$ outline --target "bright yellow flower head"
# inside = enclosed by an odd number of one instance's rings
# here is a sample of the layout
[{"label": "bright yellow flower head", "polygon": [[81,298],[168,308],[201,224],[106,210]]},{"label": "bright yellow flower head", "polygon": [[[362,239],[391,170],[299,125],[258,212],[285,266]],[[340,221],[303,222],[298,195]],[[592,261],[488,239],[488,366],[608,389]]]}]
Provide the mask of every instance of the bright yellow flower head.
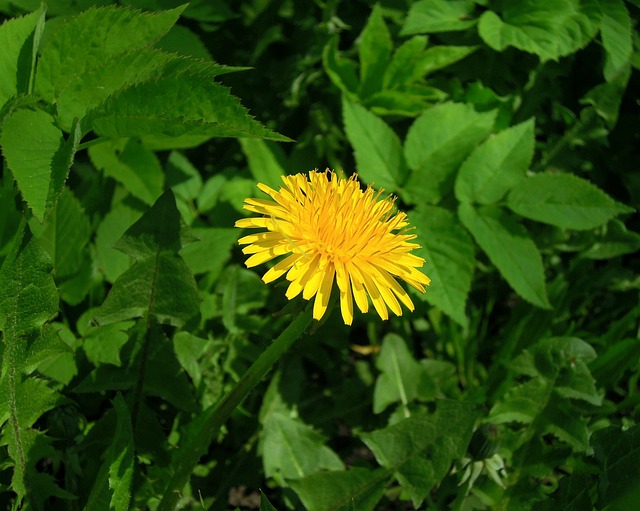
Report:
[{"label": "bright yellow flower head", "polygon": [[409,296],[395,279],[399,278],[423,293],[431,280],[417,269],[423,266],[425,260],[410,253],[420,245],[408,242],[416,238],[405,229],[408,225],[406,214],[395,210],[393,198],[380,198],[382,190],[377,193],[370,187],[363,191],[355,175],[349,179],[341,178],[328,169],[324,172],[312,171],[308,177],[303,174],[282,177],[284,184],[278,192],[263,184],[258,184],[259,188],[273,199],[246,199],[244,209],[263,215],[257,218],[248,218],[237,221],[235,225],[241,228],[263,228],[267,231],[242,237],[238,243],[245,246],[242,253],[251,254],[245,263],[247,267],[253,267],[282,255],[289,254],[266,272],[262,281],[269,283],[284,275],[290,283],[285,295],[291,300],[301,292],[304,299],[309,300],[315,295],[313,317],[318,320],[325,314],[335,277],[339,288],[342,317],[348,326],[353,321],[353,298],[363,314],[369,311],[368,295],[381,319],[388,319],[387,307],[397,315],[402,315],[401,301],[410,311],[415,309]]}]

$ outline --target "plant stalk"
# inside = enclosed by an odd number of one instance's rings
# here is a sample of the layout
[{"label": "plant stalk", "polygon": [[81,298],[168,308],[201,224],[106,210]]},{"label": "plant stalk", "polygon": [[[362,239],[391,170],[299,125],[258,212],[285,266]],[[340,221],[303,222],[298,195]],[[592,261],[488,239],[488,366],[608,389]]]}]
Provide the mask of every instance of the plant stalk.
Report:
[{"label": "plant stalk", "polygon": [[231,414],[266,375],[273,366],[302,334],[311,322],[311,314],[305,310],[296,317],[288,326],[258,358],[230,391],[217,403],[208,408],[198,420],[199,424],[194,434],[187,439],[179,454],[175,470],[165,490],[157,511],[174,511],[179,500],[182,492],[200,458],[204,454],[224,423]]}]

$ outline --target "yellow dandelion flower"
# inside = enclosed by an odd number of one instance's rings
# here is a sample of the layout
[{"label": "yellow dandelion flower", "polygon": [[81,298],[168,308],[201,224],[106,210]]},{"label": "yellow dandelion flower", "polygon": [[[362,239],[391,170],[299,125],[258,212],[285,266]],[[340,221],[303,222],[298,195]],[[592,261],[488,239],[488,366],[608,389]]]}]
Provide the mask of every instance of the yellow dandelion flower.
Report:
[{"label": "yellow dandelion flower", "polygon": [[324,172],[313,171],[307,176],[303,174],[282,177],[284,184],[278,192],[263,184],[257,186],[272,199],[245,199],[244,209],[264,216],[242,219],[236,222],[236,228],[261,228],[267,231],[242,237],[238,243],[245,246],[242,253],[250,255],[245,264],[250,268],[281,256],[287,255],[264,274],[263,281],[269,283],[284,275],[290,283],[285,296],[290,300],[302,293],[303,299],[310,300],[314,295],[313,318],[319,320],[325,315],[335,278],[339,289],[341,313],[345,323],[351,325],[353,318],[353,300],[363,313],[368,312],[370,298],[376,311],[383,320],[388,319],[388,309],[399,316],[403,314],[400,302],[413,312],[414,306],[409,296],[396,279],[401,279],[422,293],[431,280],[416,268],[423,267],[424,259],[410,253],[420,245],[409,242],[417,237],[407,232],[408,223],[406,214],[395,209],[393,198],[381,198],[382,189],[377,193],[370,187],[363,191],[355,175],[348,179],[340,177],[328,169]]}]

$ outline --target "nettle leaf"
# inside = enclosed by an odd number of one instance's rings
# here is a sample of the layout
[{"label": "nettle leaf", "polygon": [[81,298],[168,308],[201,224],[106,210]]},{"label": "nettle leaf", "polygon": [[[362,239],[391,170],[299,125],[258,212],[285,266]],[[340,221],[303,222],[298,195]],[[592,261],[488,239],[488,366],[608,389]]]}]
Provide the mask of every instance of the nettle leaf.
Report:
[{"label": "nettle leaf", "polygon": [[478,25],[479,34],[486,44],[497,51],[502,51],[509,46],[537,55],[542,61],[555,60],[570,54],[587,45],[597,32],[599,21],[599,13],[593,2],[582,2],[575,0],[559,0],[552,2],[544,0],[533,0],[526,3],[505,3],[504,8],[499,14],[489,10],[484,12],[480,17]]},{"label": "nettle leaf", "polygon": [[213,81],[211,75],[207,73],[178,69],[168,71],[161,77],[152,81],[137,84],[111,96],[99,106],[88,113],[82,126],[86,129],[93,129],[99,136],[108,138],[131,137],[154,135],[165,137],[193,136],[224,137],[252,137],[265,138],[280,141],[291,140],[267,129],[249,115],[238,99],[231,95],[228,89]]},{"label": "nettle leaf", "polygon": [[427,293],[417,295],[422,299],[437,307],[461,325],[466,327],[468,320],[465,309],[467,299],[471,286],[475,263],[475,248],[472,240],[454,215],[449,210],[433,206],[420,206],[411,212],[410,220],[416,229],[416,233],[421,241],[421,247],[415,253],[425,259],[424,272],[431,278],[432,282]]},{"label": "nettle leaf", "polygon": [[406,35],[422,33],[433,33],[466,30],[476,23],[474,16],[475,2],[472,0],[420,0],[412,4],[404,24],[401,31],[401,35]]},{"label": "nettle leaf", "polygon": [[167,322],[178,327],[199,312],[199,299],[196,284],[191,272],[178,253],[185,243],[192,240],[183,226],[171,191],[167,191],[158,200],[123,236],[114,247],[137,260],[134,265],[119,276],[95,317],[100,324],[107,324],[139,317],[153,316],[160,322]]},{"label": "nettle leaf", "polygon": [[291,418],[281,413],[275,412],[268,415],[263,425],[262,458],[266,477],[280,476],[288,480],[303,478],[323,470],[344,470],[344,465],[335,452],[325,445],[325,439],[311,428],[300,420]]},{"label": "nettle leaf", "polygon": [[133,431],[129,411],[122,395],[118,394],[112,402],[116,412],[116,422],[111,443],[104,455],[104,461],[96,477],[85,507],[87,509],[125,511],[129,509],[134,469],[134,454]]},{"label": "nettle leaf", "polygon": [[476,202],[482,204],[492,204],[500,200],[505,194],[509,190],[524,177],[533,157],[534,147],[534,123],[531,119],[490,137],[480,145],[476,147],[462,165],[458,173],[455,184],[455,193],[457,200],[465,202]]},{"label": "nettle leaf", "polygon": [[633,30],[630,15],[623,1],[621,0],[598,0],[597,4],[600,10],[601,16],[601,26],[600,26],[602,42],[605,52],[604,76],[608,83],[615,80],[618,74],[628,66],[633,52]]},{"label": "nettle leaf", "polygon": [[618,214],[634,212],[634,209],[615,201],[592,183],[572,174],[562,173],[541,173],[520,181],[511,191],[507,197],[506,205],[513,211],[522,216],[563,228],[570,229],[586,230],[594,228],[605,223]]},{"label": "nettle leaf", "polygon": [[527,301],[541,308],[551,308],[546,292],[542,259],[539,251],[526,229],[499,207],[491,206],[486,206],[476,209],[466,203],[461,203],[458,210],[459,219],[471,233],[476,241],[512,288]]},{"label": "nettle leaf", "polygon": [[98,144],[89,148],[88,153],[95,167],[104,171],[106,175],[112,177],[121,183],[134,196],[149,205],[153,204],[162,193],[164,184],[164,175],[161,164],[156,154],[134,139],[119,139]]},{"label": "nettle leaf", "polygon": [[55,407],[59,397],[46,381],[31,373],[44,361],[68,350],[55,331],[44,325],[58,314],[58,296],[51,272],[52,268],[51,261],[23,221],[20,227],[11,250],[0,269],[0,329],[3,335],[3,344],[0,377],[0,426],[3,426],[0,444],[7,447],[8,457],[7,466],[14,466],[11,487],[16,496],[16,506],[26,498],[36,509],[49,495],[69,496],[56,486],[51,475],[39,472],[36,466],[40,459],[52,454],[47,437],[32,427],[42,414]]},{"label": "nettle leaf", "polygon": [[376,359],[376,366],[381,372],[375,383],[373,402],[373,413],[380,413],[393,403],[400,403],[405,407],[415,399],[429,400],[435,398],[436,390],[435,386],[424,366],[417,361],[410,352],[404,340],[400,336],[393,334],[387,334],[383,340],[380,352]]},{"label": "nettle leaf", "polygon": [[[109,93],[116,89],[112,86],[120,80],[130,78],[127,68],[130,64],[130,58],[125,55],[134,56],[133,51],[150,46],[168,32],[186,6],[157,13],[146,13],[116,6],[91,8],[63,23],[50,37],[40,56],[36,79],[36,92],[53,104],[65,89],[72,89],[88,75],[90,83],[96,77],[91,75],[105,65],[112,71],[119,70],[122,74],[118,76],[102,75],[108,81],[104,85]],[[142,52],[145,57],[150,57],[146,52]],[[121,64],[115,64],[116,60],[121,60]],[[67,100],[74,96],[72,91]],[[146,65],[141,72],[145,73]]]},{"label": "nettle leaf", "polygon": [[377,461],[384,467],[393,471],[395,477],[408,493],[415,507],[419,507],[427,495],[449,472],[452,462],[463,456],[469,443],[474,425],[479,416],[479,406],[459,401],[439,400],[434,414],[424,415],[414,415],[386,428],[361,435],[362,440],[372,450]]},{"label": "nettle leaf", "polygon": [[477,113],[471,105],[452,103],[443,103],[424,112],[409,128],[405,142],[404,151],[407,163],[411,172],[404,186],[404,195],[414,203],[424,202],[435,203],[452,190],[456,171],[472,149],[492,132],[496,115],[495,111]]},{"label": "nettle leaf", "polygon": [[635,424],[624,431],[614,426],[595,432],[593,436],[593,444],[595,456],[602,466],[602,471],[598,488],[598,508],[603,509],[618,510],[633,509],[640,499],[640,466],[637,461],[640,454],[640,425]]},{"label": "nettle leaf", "polygon": [[364,108],[343,96],[343,114],[346,134],[353,147],[358,173],[367,182],[390,193],[399,189],[406,177],[406,169],[400,140],[393,130],[381,119]]},{"label": "nettle leaf", "polygon": [[290,485],[297,494],[305,507],[309,511],[350,511],[356,509],[360,511],[373,511],[383,495],[386,486],[392,474],[387,470],[381,469],[373,470],[355,467],[345,471],[320,472],[305,478],[291,481]]},{"label": "nettle leaf", "polygon": [[382,9],[377,3],[373,9],[369,18],[360,36],[359,45],[360,75],[360,83],[359,94],[361,98],[365,98],[371,94],[382,89],[382,84],[385,71],[389,62],[393,46],[391,36],[382,16]]},{"label": "nettle leaf", "polygon": [[550,433],[579,451],[586,451],[589,447],[587,422],[570,400],[581,400],[596,406],[602,405],[602,397],[596,388],[594,379],[587,365],[596,360],[596,353],[590,345],[580,339],[571,337],[544,338],[510,362],[509,366],[515,375],[523,375],[531,378],[512,388],[493,406],[488,420],[492,423],[518,422],[526,424],[534,424],[540,434]]},{"label": "nettle leaf", "polygon": [[34,216],[41,222],[44,218],[54,161],[59,150],[63,147],[64,141],[61,130],[56,127],[52,116],[41,110],[16,109],[5,119],[0,136],[0,145],[8,166],[14,177],[25,201],[32,211]]},{"label": "nettle leaf", "polygon": [[33,74],[36,58],[36,53],[42,32],[44,28],[45,12],[44,6],[41,7],[29,15],[5,21],[0,28],[0,65],[0,109],[12,97],[17,94],[28,94],[32,88]]}]

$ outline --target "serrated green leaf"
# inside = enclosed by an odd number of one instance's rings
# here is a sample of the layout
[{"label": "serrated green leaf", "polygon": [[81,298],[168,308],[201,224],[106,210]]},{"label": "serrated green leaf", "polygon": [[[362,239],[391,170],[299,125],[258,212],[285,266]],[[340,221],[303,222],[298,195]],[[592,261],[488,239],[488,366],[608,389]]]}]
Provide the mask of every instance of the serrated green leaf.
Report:
[{"label": "serrated green leaf", "polygon": [[406,35],[422,33],[433,33],[465,30],[475,24],[474,13],[475,3],[471,0],[421,0],[412,4],[404,24],[401,31],[401,35]]},{"label": "serrated green leaf", "polygon": [[149,205],[153,204],[163,192],[164,176],[160,162],[156,155],[134,139],[123,139],[114,141],[110,141],[89,147],[89,155],[96,168],[103,170],[107,176],[112,177],[124,185],[127,190],[134,196]]},{"label": "serrated green leaf", "polygon": [[421,78],[422,76],[418,67],[427,44],[428,39],[424,36],[414,36],[400,45],[395,51],[389,63],[384,72],[383,89],[401,89]]},{"label": "serrated green leaf", "polygon": [[456,171],[471,150],[491,133],[496,115],[495,111],[477,113],[470,105],[453,103],[444,103],[425,111],[410,127],[405,142],[404,153],[411,172],[405,184],[403,196],[415,203],[424,202],[435,203],[452,190]]},{"label": "serrated green leaf", "polygon": [[412,416],[384,429],[362,434],[361,438],[372,451],[380,465],[394,472],[396,478],[408,493],[415,507],[419,507],[422,502],[429,493],[447,474],[453,461],[463,456],[469,443],[474,425],[479,415],[479,406],[459,401],[439,400],[434,414]]},{"label": "serrated green leaf", "polygon": [[136,259],[136,263],[119,277],[114,284],[104,303],[97,312],[95,318],[102,325],[140,317],[154,316],[159,322],[166,322],[179,326],[199,312],[199,299],[196,284],[192,274],[178,253],[185,241],[192,241],[181,221],[172,192],[167,190],[143,217],[129,228],[116,244],[116,248]]},{"label": "serrated green leaf", "polygon": [[598,0],[597,2],[601,15],[601,26],[600,26],[602,42],[606,54],[604,69],[604,75],[607,82],[613,81],[620,72],[629,66],[630,61],[633,50],[633,33],[631,19],[627,8],[622,0]]},{"label": "serrated green leaf", "polygon": [[521,296],[532,304],[542,308],[550,308],[545,286],[544,273],[541,256],[536,246],[523,226],[519,224],[503,210],[497,207],[487,206],[477,209],[466,203],[461,203],[458,210],[460,220],[471,233],[476,241],[512,288]]},{"label": "serrated green leaf", "polygon": [[631,509],[640,501],[640,466],[637,461],[640,454],[640,425],[635,424],[625,431],[616,426],[595,432],[592,441],[594,448],[595,455],[602,467],[602,471],[598,488],[598,508],[614,511],[621,511]]},{"label": "serrated green leaf", "polygon": [[[36,90],[43,98],[53,103],[65,89],[70,89],[68,100],[81,91],[72,92],[79,82],[78,78],[95,73],[100,76],[100,68],[104,67],[111,68],[114,72],[120,65],[121,76],[102,75],[109,79],[105,87],[112,91],[118,89],[112,85],[122,78],[126,81],[129,73],[124,70],[128,67],[128,58],[122,56],[132,51],[150,46],[166,33],[175,23],[185,6],[171,10],[155,13],[145,13],[115,6],[92,8],[64,22],[48,40],[39,60],[36,78]],[[123,64],[113,63],[121,59]],[[93,95],[85,89],[85,94]]]},{"label": "serrated green leaf", "polygon": [[575,0],[558,0],[551,2],[544,0],[533,0],[526,3],[513,2],[504,4],[504,8],[499,14],[489,10],[484,12],[480,17],[478,25],[478,33],[487,45],[497,51],[502,51],[509,45],[526,52],[539,56],[542,61],[555,60],[570,54],[587,45],[597,32],[599,20],[599,14],[593,2],[579,2]]},{"label": "serrated green leaf", "polygon": [[518,183],[511,191],[507,197],[507,206],[514,212],[531,219],[569,229],[588,230],[603,224],[615,216],[622,213],[630,213],[634,210],[615,201],[593,184],[572,174],[560,173],[543,173],[528,178]]},{"label": "serrated green leaf", "polygon": [[433,206],[421,206],[413,211],[410,217],[422,246],[415,253],[425,259],[424,271],[431,279],[431,284],[427,293],[418,296],[440,309],[461,325],[466,326],[468,321],[465,309],[468,295],[470,291],[475,264],[475,251],[473,242],[452,213],[445,209]]},{"label": "serrated green leaf", "polygon": [[382,372],[376,381],[373,399],[373,413],[380,413],[393,403],[400,403],[405,407],[416,399],[426,400],[435,398],[436,389],[428,374],[420,363],[416,361],[408,349],[405,342],[400,336],[393,334],[387,334],[383,340],[381,349],[376,361],[376,367]]},{"label": "serrated green leaf", "polygon": [[393,45],[389,31],[382,15],[382,9],[377,3],[373,9],[359,39],[360,81],[359,94],[361,98],[365,98],[375,92],[381,90],[385,71],[389,62]]},{"label": "serrated green leaf", "polygon": [[477,46],[453,46],[439,45],[428,48],[421,57],[418,66],[418,70],[423,77],[436,71],[447,67],[465,58],[477,50]]},{"label": "serrated green leaf", "polygon": [[62,132],[55,126],[53,117],[41,110],[16,109],[5,120],[0,138],[0,143],[4,156],[25,201],[31,209],[34,215],[39,221],[43,220],[48,197],[54,159],[64,143]]},{"label": "serrated green leaf", "polygon": [[382,497],[387,482],[391,474],[386,470],[381,469],[373,470],[355,467],[345,471],[322,472],[302,479],[290,481],[290,485],[297,494],[308,511],[351,511],[355,508],[359,511],[373,511]]},{"label": "serrated green leaf", "polygon": [[238,99],[231,95],[228,89],[213,81],[210,75],[181,71],[173,73],[169,72],[157,79],[132,86],[121,92],[110,97],[98,107],[87,114],[85,129],[93,129],[99,136],[108,138],[135,137],[150,135],[173,137],[201,135],[211,137],[255,137],[288,142],[290,139],[267,129],[254,119],[240,103]]},{"label": "serrated green leaf", "polygon": [[278,145],[258,139],[251,139],[241,138],[240,143],[243,151],[247,159],[250,171],[252,175],[257,182],[265,184],[277,190],[283,184],[281,176],[288,174],[285,169],[286,166],[284,153]]},{"label": "serrated green leaf", "polygon": [[36,54],[44,24],[45,9],[42,5],[37,11],[25,16],[5,21],[0,28],[0,65],[0,108],[13,96],[20,93],[25,94],[29,93],[32,85],[32,79],[36,58]]},{"label": "serrated green leaf", "polygon": [[520,124],[507,129],[489,138],[473,150],[460,168],[455,183],[455,193],[458,201],[476,202],[482,204],[492,204],[498,201],[519,181],[524,177],[533,157],[534,145],[534,127],[533,118]]},{"label": "serrated green leaf", "polygon": [[377,188],[384,188],[387,192],[391,193],[399,189],[406,177],[406,167],[399,138],[386,123],[363,107],[351,101],[343,96],[343,111],[345,130],[354,151],[358,173],[362,179],[371,184],[375,183]]},{"label": "serrated green leaf", "polygon": [[277,475],[289,480],[303,478],[323,470],[342,470],[344,466],[336,453],[326,446],[324,438],[310,427],[299,420],[293,419],[280,413],[270,413],[264,422],[263,431],[262,456],[265,473],[268,478]]}]

